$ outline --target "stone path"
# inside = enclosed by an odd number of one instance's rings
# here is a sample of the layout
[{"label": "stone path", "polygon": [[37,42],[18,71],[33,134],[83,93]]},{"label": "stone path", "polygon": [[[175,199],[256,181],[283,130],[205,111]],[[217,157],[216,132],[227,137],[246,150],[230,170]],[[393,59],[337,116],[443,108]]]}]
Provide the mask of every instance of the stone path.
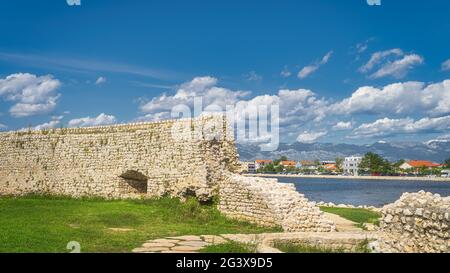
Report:
[{"label": "stone path", "polygon": [[357,232],[311,232],[289,233],[244,234],[205,235],[197,236],[187,236],[169,237],[147,241],[140,247],[133,250],[132,253],[197,253],[203,248],[210,245],[215,245],[233,241],[246,244],[252,244],[256,246],[256,252],[261,253],[282,253],[271,246],[273,241],[282,240],[295,242],[302,241],[316,243],[323,243],[352,246],[366,239],[377,239],[376,233],[359,231]]},{"label": "stone path", "polygon": [[160,239],[151,240],[146,242],[140,247],[133,250],[132,252],[137,253],[195,253],[205,247],[209,245],[226,243],[228,240],[221,236],[211,235],[207,235],[197,236],[187,235],[189,236],[168,237]]},{"label": "stone path", "polygon": [[[295,233],[273,233],[269,234],[234,234],[212,235],[202,235],[200,236],[190,235],[174,237],[168,237],[146,241],[141,247],[133,249],[132,252],[137,253],[197,253],[203,248],[210,245],[214,245],[226,243],[232,241],[248,244],[255,244],[260,243],[268,239],[289,237],[296,236]],[[328,213],[324,213],[325,217],[335,223],[338,232],[322,233],[310,233],[328,237],[332,237],[347,236],[348,233],[360,236],[362,229],[355,226],[355,222],[350,221],[335,214]],[[260,244],[258,252],[268,253],[277,252],[277,250]],[[297,233],[299,237],[307,233]]]}]

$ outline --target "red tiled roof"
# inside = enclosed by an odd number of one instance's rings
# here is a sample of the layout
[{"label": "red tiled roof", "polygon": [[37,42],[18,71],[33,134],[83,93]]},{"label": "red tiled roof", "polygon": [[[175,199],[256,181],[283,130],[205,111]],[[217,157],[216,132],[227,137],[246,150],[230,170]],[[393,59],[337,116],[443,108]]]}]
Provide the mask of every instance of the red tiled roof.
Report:
[{"label": "red tiled roof", "polygon": [[259,164],[264,163],[262,164],[267,163],[272,163],[272,160],[256,160],[255,162]]},{"label": "red tiled roof", "polygon": [[296,162],[294,161],[281,161],[281,162],[280,164],[284,166],[295,166],[296,164]]},{"label": "red tiled roof", "polygon": [[337,168],[336,164],[327,164],[323,166],[325,167],[325,168],[329,170],[336,170]]},{"label": "red tiled roof", "polygon": [[441,165],[439,164],[428,161],[422,160],[411,160],[413,161],[409,161],[406,163],[412,167],[418,168],[425,167],[438,167]]}]

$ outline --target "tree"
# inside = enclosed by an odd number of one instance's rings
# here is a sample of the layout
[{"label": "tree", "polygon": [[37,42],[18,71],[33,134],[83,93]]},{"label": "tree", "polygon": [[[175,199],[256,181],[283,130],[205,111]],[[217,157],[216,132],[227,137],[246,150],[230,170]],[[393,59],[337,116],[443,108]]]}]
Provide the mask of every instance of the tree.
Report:
[{"label": "tree", "polygon": [[359,172],[361,173],[378,174],[391,174],[392,172],[392,167],[389,162],[379,155],[375,153],[369,152],[364,156],[359,166]]},{"label": "tree", "polygon": [[444,161],[444,165],[446,168],[450,168],[450,158],[449,158]]},{"label": "tree", "polygon": [[275,165],[279,165],[282,161],[286,161],[289,159],[285,156],[281,156],[281,157],[273,162],[274,164]]},{"label": "tree", "polygon": [[337,171],[339,172],[343,172],[343,167],[344,159],[339,157],[335,159]]}]

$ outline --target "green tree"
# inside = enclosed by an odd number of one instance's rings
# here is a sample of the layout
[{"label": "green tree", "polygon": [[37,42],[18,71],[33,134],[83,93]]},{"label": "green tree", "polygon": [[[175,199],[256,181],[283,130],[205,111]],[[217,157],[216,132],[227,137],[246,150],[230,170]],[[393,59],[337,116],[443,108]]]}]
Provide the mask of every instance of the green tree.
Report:
[{"label": "green tree", "polygon": [[382,157],[376,153],[368,152],[364,157],[361,162],[359,166],[359,173],[380,174],[389,174],[393,173],[391,164],[386,160]]},{"label": "green tree", "polygon": [[339,172],[343,172],[343,167],[344,159],[339,157],[338,157],[335,159],[337,171]]},{"label": "green tree", "polygon": [[285,156],[281,156],[281,157],[273,162],[274,164],[275,165],[279,165],[282,161],[286,161],[289,159]]},{"label": "green tree", "polygon": [[449,158],[444,161],[444,165],[446,168],[450,168],[450,158]]}]

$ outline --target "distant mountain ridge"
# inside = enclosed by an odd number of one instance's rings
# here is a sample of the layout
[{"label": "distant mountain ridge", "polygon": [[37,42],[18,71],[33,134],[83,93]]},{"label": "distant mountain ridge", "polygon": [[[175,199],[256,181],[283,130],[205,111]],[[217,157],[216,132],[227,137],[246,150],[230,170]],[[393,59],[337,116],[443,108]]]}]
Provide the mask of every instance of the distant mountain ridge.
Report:
[{"label": "distant mountain ridge", "polygon": [[367,145],[345,144],[321,143],[313,143],[309,144],[305,143],[280,144],[278,150],[271,152],[262,152],[258,146],[253,144],[237,144],[237,146],[241,161],[253,161],[257,159],[274,159],[282,156],[286,156],[290,159],[295,160],[303,160],[307,159],[314,160],[333,160],[337,157],[343,157],[355,155],[363,155],[370,151],[376,153],[391,161],[397,161],[401,159],[412,160],[416,159],[427,160],[440,163],[450,157],[450,140],[431,140],[425,143],[415,142],[394,142],[390,143],[381,141],[376,143]]}]

